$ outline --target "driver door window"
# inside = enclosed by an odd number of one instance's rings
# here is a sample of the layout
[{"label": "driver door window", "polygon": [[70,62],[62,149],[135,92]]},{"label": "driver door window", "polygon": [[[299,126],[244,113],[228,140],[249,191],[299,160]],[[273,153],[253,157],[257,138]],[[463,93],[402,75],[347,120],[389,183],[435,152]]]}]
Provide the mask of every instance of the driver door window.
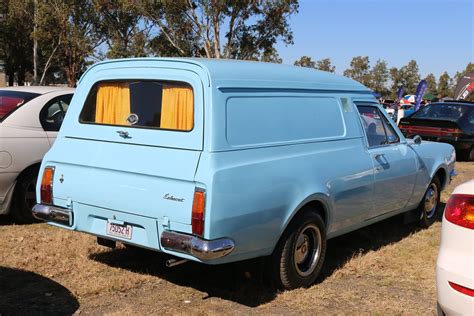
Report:
[{"label": "driver door window", "polygon": [[367,138],[370,147],[385,145],[399,142],[399,138],[397,134],[386,118],[382,114],[377,107],[369,106],[357,106]]}]

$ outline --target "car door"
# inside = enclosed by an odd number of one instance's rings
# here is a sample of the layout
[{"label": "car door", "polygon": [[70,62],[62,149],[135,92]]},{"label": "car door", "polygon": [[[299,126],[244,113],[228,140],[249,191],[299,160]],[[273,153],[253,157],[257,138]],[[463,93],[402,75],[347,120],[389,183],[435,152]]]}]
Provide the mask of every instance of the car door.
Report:
[{"label": "car door", "polygon": [[57,134],[61,126],[68,108],[70,102],[72,98],[72,94],[66,94],[64,95],[58,96],[50,100],[43,108],[40,113],[40,121],[43,128],[47,135],[51,147],[57,136]]},{"label": "car door", "polygon": [[416,158],[414,152],[410,149],[405,141],[401,142],[401,137],[384,114],[376,104],[357,104],[358,109],[365,132],[367,141],[367,148],[373,161],[375,174],[374,189],[374,210],[371,218],[404,208],[411,197],[416,179]]}]

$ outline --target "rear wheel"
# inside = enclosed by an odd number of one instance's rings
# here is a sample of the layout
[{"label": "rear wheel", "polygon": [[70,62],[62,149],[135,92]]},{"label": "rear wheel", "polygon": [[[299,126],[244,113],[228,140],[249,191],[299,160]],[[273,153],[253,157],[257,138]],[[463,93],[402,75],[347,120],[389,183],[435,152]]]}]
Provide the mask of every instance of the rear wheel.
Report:
[{"label": "rear wheel", "polygon": [[430,183],[420,204],[418,208],[420,212],[420,226],[426,228],[433,224],[439,216],[439,204],[441,192],[440,191],[441,185],[439,180],[436,176]]},{"label": "rear wheel", "polygon": [[316,213],[312,211],[308,211],[303,213],[292,221],[285,232],[271,257],[269,258],[271,267],[269,270],[277,287],[287,289],[293,289],[301,287],[308,287],[314,283],[320,272],[324,261],[326,250],[326,232],[325,225],[321,217]]},{"label": "rear wheel", "polygon": [[25,224],[26,223],[32,223],[36,221],[32,214],[32,209],[36,202],[36,191],[37,173],[33,171],[30,171],[20,177],[17,182],[13,196],[11,212],[12,217],[14,218],[16,222]]}]

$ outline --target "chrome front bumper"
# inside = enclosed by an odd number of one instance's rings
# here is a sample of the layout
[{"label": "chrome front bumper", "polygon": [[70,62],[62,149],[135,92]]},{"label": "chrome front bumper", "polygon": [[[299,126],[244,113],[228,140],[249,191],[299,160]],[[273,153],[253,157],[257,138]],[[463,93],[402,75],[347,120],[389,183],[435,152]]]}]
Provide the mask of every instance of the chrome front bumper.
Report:
[{"label": "chrome front bumper", "polygon": [[227,238],[212,240],[206,240],[190,235],[169,231],[164,231],[161,236],[161,244],[164,249],[178,252],[188,254],[203,261],[209,261],[223,257],[231,253],[235,246],[232,240]]},{"label": "chrome front bumper", "polygon": [[32,212],[33,216],[37,219],[60,224],[68,226],[72,226],[73,222],[73,218],[72,211],[67,209],[49,205],[37,204],[33,207]]}]

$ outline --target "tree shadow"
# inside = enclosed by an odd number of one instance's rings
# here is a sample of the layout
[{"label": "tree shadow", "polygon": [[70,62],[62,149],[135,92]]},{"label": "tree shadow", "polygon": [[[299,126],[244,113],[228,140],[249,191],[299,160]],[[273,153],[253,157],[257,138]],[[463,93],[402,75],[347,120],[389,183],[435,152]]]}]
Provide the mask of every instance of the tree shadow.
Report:
[{"label": "tree shadow", "polygon": [[79,303],[69,290],[58,283],[32,272],[9,268],[4,267],[0,267],[0,315],[35,314],[73,314],[79,307]]},{"label": "tree shadow", "polygon": [[[166,280],[180,286],[187,286],[209,294],[206,298],[215,297],[232,301],[250,307],[255,307],[272,301],[279,292],[264,278],[265,270],[264,263],[266,258],[262,258],[221,265],[208,265],[190,262],[171,268],[165,268],[165,261],[171,257],[157,252],[139,251],[132,249],[122,248],[112,250],[108,252],[94,253],[88,257],[93,260],[112,266],[143,274],[152,275]],[[340,268],[356,254],[377,250],[386,245],[400,241],[420,229],[416,223],[404,224],[403,214],[327,241],[328,247],[325,264],[317,282],[322,282]],[[439,207],[444,210],[444,204]]]}]

